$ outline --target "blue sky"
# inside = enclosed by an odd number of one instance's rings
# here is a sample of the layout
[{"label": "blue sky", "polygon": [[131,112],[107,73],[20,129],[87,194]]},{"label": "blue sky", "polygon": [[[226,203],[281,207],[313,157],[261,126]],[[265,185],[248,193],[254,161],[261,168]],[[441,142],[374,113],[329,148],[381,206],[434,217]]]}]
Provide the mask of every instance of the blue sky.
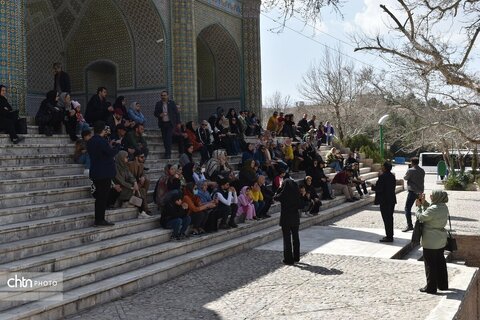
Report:
[{"label": "blue sky", "polygon": [[[344,53],[354,58],[353,62],[358,68],[362,67],[362,62],[372,65],[379,69],[386,69],[385,65],[381,59],[372,54],[358,53],[353,52],[353,44],[347,33],[356,30],[361,30],[372,34],[382,30],[384,15],[380,14],[379,3],[389,4],[392,0],[353,0],[347,2],[342,8],[343,18],[329,9],[325,9],[322,14],[323,20],[315,28],[324,32],[315,31],[311,26],[307,26],[299,20],[291,19],[287,22],[287,26],[306,36],[306,37],[286,28],[280,33],[271,32],[270,29],[278,28],[279,24],[269,19],[270,18],[281,21],[280,13],[271,11],[262,13],[261,20],[262,79],[263,101],[277,91],[285,95],[290,95],[293,101],[304,100],[298,92],[298,86],[301,82],[302,76],[314,62],[320,60],[325,48],[324,44],[334,48],[340,45]],[[352,45],[342,43],[332,37],[337,38]]]}]

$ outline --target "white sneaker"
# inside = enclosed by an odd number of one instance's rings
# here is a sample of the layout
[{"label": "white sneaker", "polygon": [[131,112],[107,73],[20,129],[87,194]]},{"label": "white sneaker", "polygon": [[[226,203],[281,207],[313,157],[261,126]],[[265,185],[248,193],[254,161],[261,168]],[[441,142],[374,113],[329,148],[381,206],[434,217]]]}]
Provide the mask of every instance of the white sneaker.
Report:
[{"label": "white sneaker", "polygon": [[89,177],[89,169],[84,169],[83,174],[84,176]]},{"label": "white sneaker", "polygon": [[148,214],[144,211],[143,211],[139,213],[138,216],[139,219],[144,219],[149,218],[152,216]]}]

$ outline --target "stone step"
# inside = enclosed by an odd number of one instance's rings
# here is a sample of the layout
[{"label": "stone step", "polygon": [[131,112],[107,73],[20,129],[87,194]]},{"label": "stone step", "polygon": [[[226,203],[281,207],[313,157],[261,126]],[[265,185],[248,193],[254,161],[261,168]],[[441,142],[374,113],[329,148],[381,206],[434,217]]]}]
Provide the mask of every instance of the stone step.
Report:
[{"label": "stone step", "polygon": [[31,166],[9,167],[4,167],[0,168],[0,176],[4,179],[22,179],[40,177],[63,176],[74,175],[78,175],[82,174],[84,170],[83,165],[77,164],[64,164],[60,165]]},{"label": "stone step", "polygon": [[0,208],[11,208],[19,206],[25,206],[46,203],[87,198],[91,197],[90,190],[90,186],[80,186],[78,187],[73,187],[62,189],[54,189],[31,191],[14,193],[4,194],[0,194]]},{"label": "stone step", "polygon": [[[16,145],[12,144],[8,144],[4,145],[0,148],[0,155],[26,155],[37,154],[42,155],[60,153],[68,154],[73,155],[74,151],[74,144],[45,144],[22,143]],[[164,149],[162,144],[156,143],[152,143],[148,145],[150,154],[157,154],[159,159],[161,157],[159,156],[164,154]],[[177,151],[172,150],[172,157],[179,156]]]},{"label": "stone step", "polygon": [[[5,225],[0,226],[0,244],[5,243],[11,243],[16,241],[38,237],[90,227],[93,225],[94,219],[94,211],[88,211],[79,213],[45,218],[37,220]],[[114,222],[122,221],[137,218],[138,212],[138,208],[121,208],[107,211],[108,220]]]},{"label": "stone step", "polygon": [[61,153],[73,155],[74,149],[74,144],[40,144],[22,143],[17,145],[11,144],[3,145],[0,149],[0,155],[19,155],[19,156],[36,154],[38,155],[42,155],[57,154]]},{"label": "stone step", "polygon": [[0,155],[0,163],[4,166],[10,167],[13,166],[19,167],[32,166],[46,166],[53,165],[70,164],[74,164],[73,158],[73,154],[74,153],[70,154],[53,153],[48,155],[46,154],[33,154],[18,156],[20,155]]},{"label": "stone step", "polygon": [[113,227],[98,228],[93,226],[55,234],[15,241],[10,243],[0,244],[0,255],[3,263],[31,257],[82,245],[122,236],[150,230],[155,228],[159,228],[159,216],[155,216],[147,219],[133,219],[117,222]]},{"label": "stone step", "polygon": [[25,192],[42,190],[53,189],[64,189],[72,187],[86,186],[90,184],[90,179],[82,174],[80,175],[56,176],[39,177],[9,180],[0,181],[0,193],[8,194],[11,193]]},{"label": "stone step", "polygon": [[67,200],[56,202],[51,202],[42,204],[38,204],[0,209],[0,225],[4,225],[37,220],[56,217],[64,215],[74,214],[80,212],[88,212],[93,211],[95,200],[91,197],[81,199]]},{"label": "stone step", "polygon": [[[136,265],[133,259],[128,271],[109,277],[108,272],[103,275],[104,279],[79,287],[74,288],[66,292],[60,301],[50,301],[46,299],[9,309],[3,313],[5,319],[22,319],[36,316],[51,319],[59,319],[94,305],[107,302],[165,281],[188,271],[219,260],[225,257],[268,242],[281,236],[280,229],[276,224],[254,232],[247,232],[243,235],[234,237],[230,240],[223,241],[203,247],[195,248],[194,244],[202,238],[187,241],[183,244],[174,243],[179,246],[186,246],[185,250],[180,250],[179,255],[159,261],[151,260],[145,265]],[[300,228],[306,228],[323,221],[342,214],[372,202],[372,197],[353,203],[345,203],[323,211],[317,216],[301,220]],[[66,270],[67,277],[76,275],[82,279],[82,274],[88,274],[92,268],[76,268],[77,273]],[[104,266],[97,262],[93,272],[104,270]],[[118,265],[113,256],[108,262],[114,263],[111,267]],[[140,250],[141,254],[149,254],[144,250]],[[248,231],[251,225],[244,228]],[[123,271],[119,268],[118,273]],[[128,256],[136,253],[132,252]],[[126,260],[122,259],[122,263]]]},{"label": "stone step", "polygon": [[[197,249],[199,245],[205,246],[215,242],[216,243],[278,224],[279,213],[278,215],[279,206],[278,203],[274,203],[271,210],[272,218],[263,220],[250,224],[239,224],[239,228],[227,230],[222,230],[216,233],[209,234],[199,237],[193,237],[187,242],[174,243],[164,244],[170,239],[171,230],[157,229],[151,230],[93,243],[24,259],[2,264],[1,268],[10,272],[20,271],[27,272],[36,272],[61,271],[73,267],[115,256],[117,260],[121,254],[148,247],[152,245],[162,244],[161,252],[170,256],[181,254],[193,249]],[[325,202],[322,211],[344,202],[344,199],[339,198],[334,200]],[[146,250],[151,254],[158,254],[159,252],[154,253],[151,248]],[[181,252],[171,253],[178,249]],[[184,247],[189,245],[189,249]]]},{"label": "stone step", "polygon": [[[279,215],[279,206],[275,205],[271,208],[276,211],[271,219],[258,221],[253,224],[240,224],[238,228],[207,235],[203,237],[193,238],[187,243],[174,243],[168,242],[170,230],[155,230],[160,234],[167,236],[157,238],[161,241],[151,246],[132,250],[131,246],[123,247],[129,250],[124,253],[119,252],[118,243],[107,240],[110,244],[115,246],[115,250],[109,250],[107,244],[103,241],[101,242],[102,260],[90,257],[90,261],[84,258],[78,259],[78,251],[74,251],[74,258],[66,259],[73,254],[71,249],[64,250],[65,254],[60,255],[61,252],[51,253],[44,263],[39,262],[43,256],[26,259],[33,263],[35,269],[26,268],[24,263],[19,264],[17,260],[9,263],[10,269],[5,264],[1,266],[4,270],[29,272],[40,271],[60,271],[65,270],[63,276],[63,289],[67,290],[96,281],[132,270],[139,267],[154,263],[209,246],[273,226],[278,225]],[[54,254],[65,264],[61,266],[56,263],[52,270],[52,258]],[[9,308],[19,304],[14,302],[0,303],[0,309]],[[342,199],[327,202],[326,208],[332,207],[341,203]],[[89,245],[91,247],[101,245],[96,243]],[[76,264],[67,267],[68,262]],[[92,247],[87,252],[92,253]],[[98,251],[94,256],[98,258]]]},{"label": "stone step", "polygon": [[[25,134],[20,136],[24,137],[26,139],[20,144],[51,144],[55,143],[64,144],[75,144],[70,139],[68,135],[56,135],[48,137],[42,134]],[[7,134],[0,134],[0,145],[12,144]]]}]

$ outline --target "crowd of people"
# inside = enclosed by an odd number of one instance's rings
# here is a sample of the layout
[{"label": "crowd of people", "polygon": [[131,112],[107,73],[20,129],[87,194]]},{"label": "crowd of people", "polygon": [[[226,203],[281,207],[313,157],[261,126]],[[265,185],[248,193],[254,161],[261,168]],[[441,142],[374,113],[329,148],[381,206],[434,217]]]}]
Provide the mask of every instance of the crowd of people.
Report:
[{"label": "crowd of people", "polygon": [[[155,188],[155,201],[162,210],[162,226],[174,228],[173,239],[185,237],[184,223],[192,224],[193,233],[211,232],[221,228],[236,227],[238,222],[248,222],[269,217],[268,212],[275,194],[293,172],[305,171],[306,176],[301,185],[302,212],[307,215],[317,215],[324,200],[333,199],[335,190],[341,190],[349,202],[357,201],[351,187],[356,187],[360,196],[368,193],[364,181],[359,178],[358,153],[351,153],[346,160],[333,146],[324,159],[319,152],[320,145],[332,145],[334,130],[329,122],[317,125],[315,115],[310,118],[305,114],[298,124],[294,123],[293,115],[274,112],[265,131],[255,114],[246,110],[238,111],[231,107],[227,112],[220,107],[207,119],[200,121],[182,121],[178,106],[169,96],[168,91],[162,90],[153,115],[157,118],[165,150],[164,159],[171,159],[173,143],[178,146],[179,162],[175,165],[167,165]],[[79,102],[74,100],[71,94],[70,78],[59,63],[53,64],[54,86],[41,103],[35,118],[40,133],[48,136],[62,132],[62,123],[71,140],[75,142],[74,160],[84,166],[85,172],[92,180],[92,190],[96,198],[95,225],[114,225],[105,220],[105,210],[110,207],[131,206],[131,197],[140,197],[142,204],[138,207],[140,219],[150,217],[146,196],[150,183],[146,175],[145,159],[149,156],[149,149],[144,134],[144,125],[148,116],[142,113],[141,103],[134,101],[129,104],[124,96],[117,97],[113,104],[107,101],[108,92],[106,87],[99,87],[96,92],[89,100],[84,113]],[[7,128],[14,144],[22,140],[10,128],[7,120],[0,124]],[[3,113],[14,113],[4,98],[0,98]],[[325,168],[332,168],[338,173],[332,180],[324,173]],[[239,163],[229,163],[229,156],[242,155]],[[181,206],[176,206],[179,195],[182,199]],[[2,86],[1,97],[5,96],[5,87]],[[197,152],[200,156],[199,162],[194,156]],[[240,169],[238,173],[234,168],[237,164]],[[192,217],[190,222],[185,216]],[[246,139],[250,136],[256,139]]]}]

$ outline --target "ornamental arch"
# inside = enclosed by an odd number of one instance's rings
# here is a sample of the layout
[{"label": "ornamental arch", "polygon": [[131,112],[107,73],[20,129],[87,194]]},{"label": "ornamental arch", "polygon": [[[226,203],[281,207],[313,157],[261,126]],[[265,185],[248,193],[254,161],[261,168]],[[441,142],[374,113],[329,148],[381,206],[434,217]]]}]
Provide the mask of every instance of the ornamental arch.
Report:
[{"label": "ornamental arch", "polygon": [[219,106],[226,108],[235,107],[238,111],[242,105],[242,65],[240,51],[231,35],[220,24],[216,23],[208,26],[201,30],[197,38],[197,83],[199,115],[205,118]]},{"label": "ornamental arch", "polygon": [[167,54],[167,32],[157,6],[152,0],[133,1],[129,0],[71,0],[67,1],[53,0],[34,0],[26,2],[27,50],[27,113],[31,115],[35,113],[45,93],[53,87],[52,63],[61,62],[71,78],[73,97],[85,106],[93,87],[105,81],[104,85],[109,91],[109,96],[114,94],[142,100],[144,106],[148,108],[153,105],[159,91],[167,87],[168,81]]}]

